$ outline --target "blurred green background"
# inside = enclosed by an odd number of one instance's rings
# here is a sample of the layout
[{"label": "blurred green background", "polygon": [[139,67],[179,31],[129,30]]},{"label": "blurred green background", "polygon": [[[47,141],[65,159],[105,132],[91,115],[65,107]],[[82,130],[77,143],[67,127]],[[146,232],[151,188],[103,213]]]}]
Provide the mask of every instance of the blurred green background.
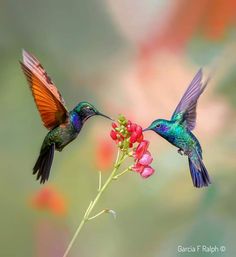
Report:
[{"label": "blurred green background", "polygon": [[[117,212],[117,219],[104,215],[86,225],[71,251],[70,256],[118,257],[123,256],[141,257],[208,256],[235,256],[236,216],[235,196],[236,192],[236,121],[236,83],[235,4],[233,0],[223,1],[204,0],[198,1],[142,1],[126,0],[120,1],[70,0],[28,1],[1,0],[0,5],[0,101],[1,105],[0,150],[1,175],[0,186],[1,209],[0,216],[0,256],[5,257],[57,257],[61,256],[81,219],[84,211],[96,191],[98,177],[97,172],[106,157],[100,147],[112,144],[109,135],[110,123],[103,119],[95,118],[88,121],[78,138],[60,153],[56,153],[49,182],[40,186],[31,173],[43,139],[47,132],[43,126],[18,62],[23,48],[32,53],[40,60],[63,95],[70,110],[81,100],[92,102],[101,111],[115,118],[121,112],[144,127],[157,117],[169,118],[185,89],[199,67],[204,66],[206,73],[214,70],[212,80],[199,102],[197,126],[195,133],[201,141],[204,153],[204,160],[213,182],[209,188],[196,189],[192,186],[186,158],[181,157],[173,147],[148,131],[145,137],[150,140],[156,173],[145,181],[136,173],[129,174],[113,184],[98,204],[97,210],[109,207]],[[226,246],[226,253],[178,253],[178,245],[188,247],[197,245]],[[55,195],[49,206],[41,203],[39,199],[45,189]],[[107,176],[109,170],[108,163],[103,174]]]}]

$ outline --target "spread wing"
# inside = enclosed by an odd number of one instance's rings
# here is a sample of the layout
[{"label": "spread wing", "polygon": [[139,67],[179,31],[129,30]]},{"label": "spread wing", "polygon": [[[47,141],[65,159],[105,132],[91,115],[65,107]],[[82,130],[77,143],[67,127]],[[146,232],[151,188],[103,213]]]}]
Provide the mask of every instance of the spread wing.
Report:
[{"label": "spread wing", "polygon": [[33,95],[34,99],[44,125],[49,130],[67,121],[68,117],[68,112],[65,106],[65,103],[60,93],[38,60],[34,56],[23,50],[23,62],[24,63],[20,62],[22,69],[26,77]]},{"label": "spread wing", "polygon": [[200,69],[193,79],[177,106],[171,118],[171,120],[177,120],[181,123],[185,125],[190,131],[194,129],[196,124],[196,108],[198,99],[204,90],[209,80],[209,79],[202,85],[202,70]]}]

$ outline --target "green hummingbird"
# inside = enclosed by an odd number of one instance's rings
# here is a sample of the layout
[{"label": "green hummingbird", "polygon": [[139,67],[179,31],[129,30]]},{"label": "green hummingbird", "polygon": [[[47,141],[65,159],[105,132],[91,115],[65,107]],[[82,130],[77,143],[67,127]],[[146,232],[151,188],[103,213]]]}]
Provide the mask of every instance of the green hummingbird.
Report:
[{"label": "green hummingbird", "polygon": [[20,63],[29,85],[37,107],[44,125],[49,131],[44,140],[41,148],[39,156],[33,168],[33,174],[37,175],[37,180],[40,180],[40,183],[44,183],[48,180],[55,150],[62,151],[64,147],[76,138],[80,132],[85,122],[92,116],[99,115],[109,119],[111,118],[101,113],[91,104],[87,102],[80,102],[72,111],[67,111],[64,100],[55,85],[52,81],[39,61],[31,54],[23,50],[23,62]]},{"label": "green hummingbird", "polygon": [[202,70],[200,69],[193,79],[176,108],[170,120],[160,119],[154,120],[148,128],[144,129],[144,131],[151,130],[155,132],[172,144],[178,148],[178,153],[182,155],[187,155],[188,157],[189,167],[194,187],[200,188],[211,184],[210,178],[208,174],[207,170],[202,160],[202,149],[200,144],[198,140],[191,131],[195,128],[196,122],[196,111],[197,103],[198,99],[203,92],[209,81],[209,77],[203,84],[202,79]]}]

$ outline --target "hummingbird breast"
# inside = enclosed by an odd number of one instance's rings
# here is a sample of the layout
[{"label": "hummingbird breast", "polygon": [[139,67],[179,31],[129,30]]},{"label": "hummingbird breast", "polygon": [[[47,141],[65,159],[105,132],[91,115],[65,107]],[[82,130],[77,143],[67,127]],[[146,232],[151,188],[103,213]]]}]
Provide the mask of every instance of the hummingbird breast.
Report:
[{"label": "hummingbird breast", "polygon": [[80,121],[79,117],[78,117],[74,115],[70,115],[70,118],[68,122],[60,125],[49,132],[46,137],[45,140],[49,141],[49,143],[55,143],[55,146],[56,150],[61,151],[62,151],[63,148],[77,137],[82,127],[82,123]]},{"label": "hummingbird breast", "polygon": [[181,149],[186,153],[188,153],[192,151],[195,147],[198,142],[196,138],[190,131],[186,130],[186,128],[180,125],[174,124],[165,135],[165,139],[175,146]]}]

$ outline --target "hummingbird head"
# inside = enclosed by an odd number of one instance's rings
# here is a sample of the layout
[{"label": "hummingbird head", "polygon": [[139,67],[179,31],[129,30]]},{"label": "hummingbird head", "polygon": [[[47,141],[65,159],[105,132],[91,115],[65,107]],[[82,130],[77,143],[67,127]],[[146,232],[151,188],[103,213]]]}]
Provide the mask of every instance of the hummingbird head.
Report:
[{"label": "hummingbird head", "polygon": [[102,116],[108,119],[112,120],[111,118],[101,113],[91,104],[87,102],[80,102],[74,109],[75,112],[77,112],[81,119],[83,123],[88,119],[93,116],[98,115]]},{"label": "hummingbird head", "polygon": [[165,136],[168,132],[170,128],[170,121],[169,121],[162,119],[158,119],[154,121],[153,121],[150,126],[143,130],[144,131],[152,130],[153,131],[157,133],[162,136]]}]

